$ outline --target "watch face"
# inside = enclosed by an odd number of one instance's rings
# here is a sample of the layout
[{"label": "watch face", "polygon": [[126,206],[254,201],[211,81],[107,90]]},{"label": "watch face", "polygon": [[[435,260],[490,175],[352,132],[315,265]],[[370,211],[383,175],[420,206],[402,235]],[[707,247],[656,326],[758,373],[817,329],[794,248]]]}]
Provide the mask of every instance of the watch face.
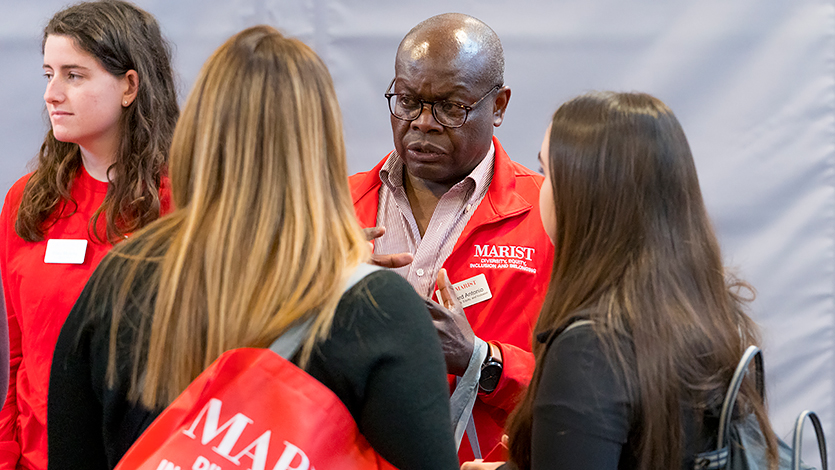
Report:
[{"label": "watch face", "polygon": [[481,367],[481,374],[479,382],[479,387],[484,391],[488,393],[494,391],[498,384],[502,370],[502,365],[497,362],[489,362]]}]

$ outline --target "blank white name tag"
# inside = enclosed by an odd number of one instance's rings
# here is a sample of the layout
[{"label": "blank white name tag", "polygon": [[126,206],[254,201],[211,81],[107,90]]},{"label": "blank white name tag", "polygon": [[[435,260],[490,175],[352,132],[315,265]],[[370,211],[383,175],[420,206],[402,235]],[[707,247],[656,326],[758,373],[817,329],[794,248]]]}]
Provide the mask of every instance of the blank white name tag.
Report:
[{"label": "blank white name tag", "polygon": [[[491,299],[492,295],[484,273],[452,285],[458,299],[464,308]],[[441,304],[440,291],[436,290],[436,296]]]},{"label": "blank white name tag", "polygon": [[85,259],[88,240],[84,239],[49,239],[47,243],[45,254],[44,262],[50,264],[83,264]]}]

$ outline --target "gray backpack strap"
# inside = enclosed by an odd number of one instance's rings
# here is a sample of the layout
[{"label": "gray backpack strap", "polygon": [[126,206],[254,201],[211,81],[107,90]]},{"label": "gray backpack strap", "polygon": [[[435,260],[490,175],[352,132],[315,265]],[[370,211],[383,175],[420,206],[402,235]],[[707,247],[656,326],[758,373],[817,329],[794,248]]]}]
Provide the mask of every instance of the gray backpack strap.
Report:
[{"label": "gray backpack strap", "polygon": [[758,347],[750,345],[743,354],[735,370],[724,400],[720,416],[717,445],[719,449],[730,446],[729,430],[731,425],[732,413],[743,379],[747,372],[750,362],[754,360],[757,373],[756,384],[760,394],[764,399],[764,389],[763,364],[762,353]]},{"label": "gray backpack strap", "polygon": [[755,384],[760,395],[764,400],[764,371],[762,353],[758,347],[751,345],[744,352],[735,370],[724,399],[719,421],[718,436],[715,450],[701,453],[696,455],[694,461],[694,469],[705,470],[722,470],[730,467],[730,452],[731,446],[730,431],[733,411],[742,382],[752,361],[754,362],[756,371]]},{"label": "gray backpack strap", "polygon": [[568,325],[560,334],[563,334],[570,330],[581,326],[588,325],[592,325],[594,321],[590,320],[584,319],[582,320],[577,320]]},{"label": "gray backpack strap", "polygon": [[[301,346],[308,334],[315,317],[310,317],[305,321],[290,328],[272,343],[268,348],[283,358],[288,360],[293,357]],[[363,263],[358,266],[349,278],[343,290],[343,294],[368,275],[383,268]]]},{"label": "gray backpack strap", "polygon": [[800,458],[801,454],[802,436],[802,431],[807,416],[812,423],[816,434],[818,447],[822,464],[821,465],[823,470],[827,470],[827,458],[826,443],[824,434],[820,420],[815,412],[808,410],[804,410],[798,417],[796,421],[793,435],[792,456],[792,470],[801,470],[801,462]]},{"label": "gray backpack strap", "polygon": [[465,431],[467,432],[472,450],[475,458],[481,458],[481,451],[477,439],[474,422],[472,418],[472,410],[477,398],[478,387],[481,371],[481,365],[487,354],[488,346],[486,342],[476,337],[474,343],[474,348],[467,368],[463,376],[456,378],[456,386],[450,398],[450,408],[456,446],[459,447]]}]

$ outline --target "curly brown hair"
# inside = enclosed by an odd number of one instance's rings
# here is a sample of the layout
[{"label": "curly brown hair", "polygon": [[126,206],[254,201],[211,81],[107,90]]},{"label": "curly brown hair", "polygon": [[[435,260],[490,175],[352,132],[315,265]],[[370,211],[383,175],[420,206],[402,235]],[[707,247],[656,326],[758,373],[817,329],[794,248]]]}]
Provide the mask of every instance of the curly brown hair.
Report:
[{"label": "curly brown hair", "polygon": [[[76,47],[92,55],[112,75],[120,77],[130,70],[135,70],[139,78],[137,98],[123,111],[120,119],[121,139],[114,162],[108,169],[110,179],[105,200],[90,219],[88,230],[94,240],[115,243],[126,234],[143,227],[160,216],[159,186],[166,168],[168,151],[179,111],[168,42],[163,39],[158,22],[151,14],[130,3],[118,0],[102,0],[74,5],[55,14],[44,29],[42,49],[49,35],[61,35],[72,39]],[[14,230],[26,241],[42,241],[51,217],[66,217],[75,212],[77,204],[71,199],[70,186],[82,164],[80,149],[77,144],[58,141],[50,128],[39,151],[36,168],[25,186]],[[97,223],[104,216],[107,233],[101,234]]]}]

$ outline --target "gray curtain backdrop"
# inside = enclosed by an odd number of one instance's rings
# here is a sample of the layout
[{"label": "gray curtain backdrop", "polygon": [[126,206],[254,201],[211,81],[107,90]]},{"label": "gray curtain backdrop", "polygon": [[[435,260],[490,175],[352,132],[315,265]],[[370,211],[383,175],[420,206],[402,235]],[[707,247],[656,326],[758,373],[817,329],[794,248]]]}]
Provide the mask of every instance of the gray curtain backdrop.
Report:
[{"label": "gray curtain backdrop", "polygon": [[[776,431],[785,438],[797,414],[807,407],[819,411],[831,440],[835,440],[834,358],[835,220],[835,0],[617,0],[509,1],[493,0],[398,2],[375,0],[137,0],[139,5],[156,15],[173,46],[182,102],[203,62],[227,37],[250,25],[268,23],[310,44],[330,66],[343,111],[351,172],[369,169],[392,148],[388,111],[382,93],[392,77],[394,52],[402,36],[419,21],[435,14],[454,10],[474,15],[491,25],[503,40],[506,57],[506,83],[513,91],[505,122],[496,132],[511,157],[534,169],[541,139],[551,114],[562,101],[589,90],[645,91],[663,99],[680,118],[693,149],[707,203],[723,247],[726,263],[759,290],[751,312],[763,329],[770,408]],[[14,181],[25,173],[47,127],[42,98],[45,82],[41,77],[40,33],[50,16],[65,5],[64,0],[0,1],[0,69],[4,70],[0,90],[0,144],[5,150],[0,162],[0,192],[5,193]]]}]

